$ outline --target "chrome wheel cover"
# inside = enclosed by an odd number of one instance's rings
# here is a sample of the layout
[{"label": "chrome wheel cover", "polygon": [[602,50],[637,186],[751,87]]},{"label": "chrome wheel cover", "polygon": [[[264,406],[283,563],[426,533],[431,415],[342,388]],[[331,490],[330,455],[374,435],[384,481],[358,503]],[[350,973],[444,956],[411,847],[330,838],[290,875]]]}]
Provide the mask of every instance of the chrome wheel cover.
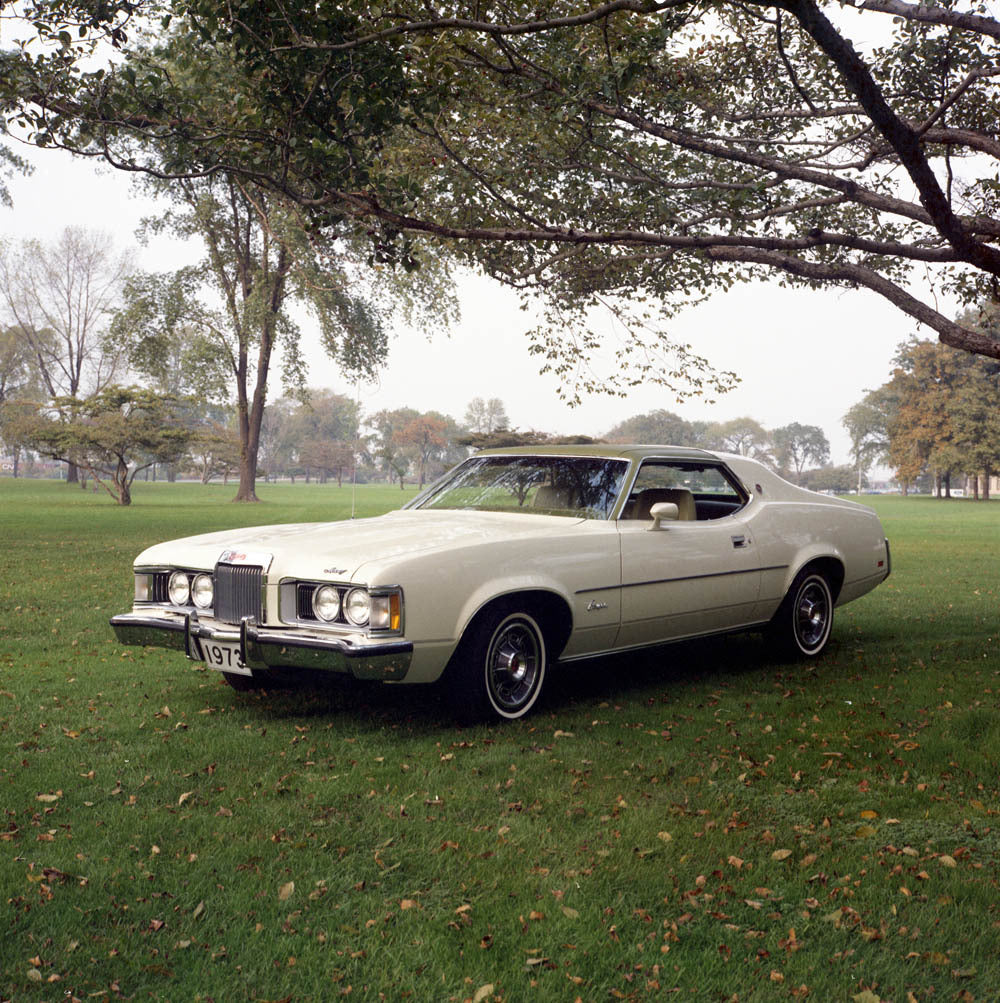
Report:
[{"label": "chrome wheel cover", "polygon": [[514,614],[503,621],[494,633],[487,651],[485,669],[488,694],[491,702],[499,713],[505,716],[518,716],[529,707],[536,697],[544,671],[544,645],[537,626],[530,618],[520,614]]},{"label": "chrome wheel cover", "polygon": [[832,604],[829,590],[824,580],[816,576],[807,578],[799,590],[793,610],[795,638],[798,645],[805,653],[813,652],[823,645],[829,632],[831,624],[830,620]]}]

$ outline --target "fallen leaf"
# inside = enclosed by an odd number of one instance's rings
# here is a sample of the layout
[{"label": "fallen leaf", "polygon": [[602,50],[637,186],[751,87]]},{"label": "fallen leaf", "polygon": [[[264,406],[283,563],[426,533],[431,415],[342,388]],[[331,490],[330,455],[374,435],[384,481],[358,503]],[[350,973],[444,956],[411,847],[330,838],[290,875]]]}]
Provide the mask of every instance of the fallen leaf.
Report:
[{"label": "fallen leaf", "polygon": [[575,919],[579,917],[579,911],[569,906],[563,906],[562,909],[563,914],[568,918]]},{"label": "fallen leaf", "polygon": [[295,884],[294,881],[289,881],[281,886],[278,893],[278,897],[279,901],[285,901],[289,899],[294,892],[295,888]]},{"label": "fallen leaf", "polygon": [[416,900],[410,899],[403,899],[400,903],[400,910],[407,910],[419,908],[419,904]]},{"label": "fallen leaf", "polygon": [[867,820],[872,820],[878,818],[878,812],[870,809],[860,811],[860,818]]},{"label": "fallen leaf", "polygon": [[36,800],[43,803],[53,803],[59,800],[59,794],[41,794],[36,796]]},{"label": "fallen leaf", "polygon": [[728,864],[738,870],[742,869],[745,860],[734,855],[730,855],[728,858]]},{"label": "fallen leaf", "polygon": [[666,831],[661,831],[657,833],[657,837],[664,842],[668,842],[672,841],[672,836],[670,832]]},{"label": "fallen leaf", "polygon": [[857,1003],[881,1003],[881,997],[870,990],[866,989],[860,993],[852,996],[852,999]]},{"label": "fallen leaf", "polygon": [[194,791],[189,791],[181,794],[177,802],[178,806],[182,805],[184,802],[194,794]]},{"label": "fallen leaf", "polygon": [[957,867],[957,861],[951,855],[945,854],[938,858],[940,863],[944,866],[949,868],[953,868]]},{"label": "fallen leaf", "polygon": [[472,997],[473,1003],[483,1003],[494,991],[494,984],[491,983],[480,986]]},{"label": "fallen leaf", "polygon": [[776,861],[780,862],[785,860],[792,856],[793,851],[790,849],[780,849],[773,851],[771,857]]}]

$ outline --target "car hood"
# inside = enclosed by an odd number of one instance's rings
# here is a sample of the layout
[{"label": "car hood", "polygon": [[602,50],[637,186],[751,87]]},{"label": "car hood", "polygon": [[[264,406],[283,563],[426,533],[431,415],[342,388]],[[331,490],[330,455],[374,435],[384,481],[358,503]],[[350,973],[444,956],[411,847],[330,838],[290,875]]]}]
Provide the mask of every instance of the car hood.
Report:
[{"label": "car hood", "polygon": [[169,541],[150,547],[136,558],[135,567],[186,567],[197,570],[210,570],[225,553],[228,560],[265,565],[272,577],[294,577],[308,579],[357,580],[363,566],[374,563],[382,565],[396,558],[451,550],[494,541],[548,536],[584,520],[559,516],[450,510],[403,510],[372,518],[336,522],[275,525],[229,530]]}]

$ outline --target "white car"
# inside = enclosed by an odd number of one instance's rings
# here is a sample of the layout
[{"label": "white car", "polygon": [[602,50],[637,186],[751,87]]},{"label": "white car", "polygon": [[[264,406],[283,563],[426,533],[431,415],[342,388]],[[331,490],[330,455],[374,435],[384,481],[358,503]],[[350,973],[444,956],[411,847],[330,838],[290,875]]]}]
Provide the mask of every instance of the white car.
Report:
[{"label": "white car", "polygon": [[134,610],[110,620],[121,643],[170,647],[219,671],[238,689],[298,668],[320,669],[397,683],[429,683],[442,677],[455,706],[465,714],[519,719],[538,702],[550,665],[724,632],[769,628],[787,653],[808,659],[820,654],[830,637],[835,607],[870,592],[890,574],[890,548],[877,515],[865,506],[796,488],[753,460],[691,448],[601,445],[483,451],[466,460],[400,510],[376,518],[224,531],[157,544],[136,558]]}]

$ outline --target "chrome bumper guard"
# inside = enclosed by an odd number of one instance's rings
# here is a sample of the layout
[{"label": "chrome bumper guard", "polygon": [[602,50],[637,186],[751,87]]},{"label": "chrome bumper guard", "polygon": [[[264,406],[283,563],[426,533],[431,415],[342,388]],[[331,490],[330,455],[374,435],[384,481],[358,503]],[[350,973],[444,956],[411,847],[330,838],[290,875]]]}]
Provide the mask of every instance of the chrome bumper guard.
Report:
[{"label": "chrome bumper guard", "polygon": [[190,659],[202,661],[199,641],[212,641],[239,645],[241,663],[251,669],[311,669],[349,674],[360,680],[402,680],[409,669],[413,647],[411,642],[390,640],[382,642],[360,643],[341,637],[322,637],[293,630],[262,627],[247,618],[237,627],[220,627],[202,623],[195,614],[166,615],[128,613],[112,617],[110,623],[120,644],[163,647],[184,652]]}]

